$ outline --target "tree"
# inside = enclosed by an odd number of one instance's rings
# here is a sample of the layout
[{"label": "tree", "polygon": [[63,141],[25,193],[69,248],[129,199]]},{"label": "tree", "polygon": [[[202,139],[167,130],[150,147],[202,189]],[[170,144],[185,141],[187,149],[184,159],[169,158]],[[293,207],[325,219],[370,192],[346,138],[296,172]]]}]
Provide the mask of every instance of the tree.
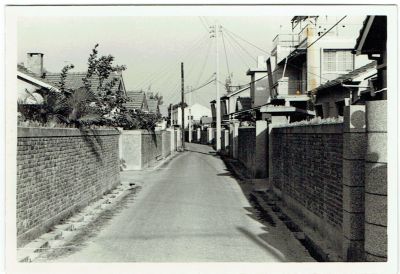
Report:
[{"label": "tree", "polygon": [[66,92],[70,93],[71,92],[70,88],[68,91],[65,86],[66,82],[67,75],[69,70],[73,69],[74,67],[74,65],[72,64],[69,65],[67,65],[62,68],[60,76],[59,88],[62,93],[66,93]]},{"label": "tree", "polygon": [[[85,76],[82,80],[84,83],[85,88],[89,91],[96,92],[99,98],[98,105],[104,115],[108,115],[112,112],[118,112],[123,108],[123,104],[125,101],[124,95],[118,92],[114,93],[113,90],[114,87],[119,80],[115,77],[109,80],[111,73],[116,72],[120,73],[126,69],[126,65],[113,65],[114,57],[111,55],[102,56],[98,57],[98,49],[99,44],[96,44],[93,49],[88,59],[88,67],[87,72]],[[98,79],[98,83],[97,90],[93,91],[92,85],[92,81],[96,76]]]}]

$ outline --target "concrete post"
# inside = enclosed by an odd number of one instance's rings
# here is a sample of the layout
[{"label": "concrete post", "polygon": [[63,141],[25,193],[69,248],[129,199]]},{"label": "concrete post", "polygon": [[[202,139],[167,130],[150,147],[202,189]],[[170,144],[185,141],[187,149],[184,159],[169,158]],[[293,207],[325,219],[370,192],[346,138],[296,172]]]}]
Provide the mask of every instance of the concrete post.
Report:
[{"label": "concrete post", "polygon": [[237,159],[238,155],[238,143],[239,125],[240,125],[239,121],[233,121],[231,125],[232,126],[231,139],[232,140],[231,144],[232,158]]},{"label": "concrete post", "polygon": [[188,129],[188,142],[191,143],[192,141],[192,130],[190,126]]},{"label": "concrete post", "polygon": [[207,144],[211,144],[212,143],[213,135],[213,128],[209,127],[208,129],[207,127]]},{"label": "concrete post", "polygon": [[360,105],[345,106],[344,113],[343,136],[343,163],[342,172],[343,188],[342,192],[343,208],[343,214],[342,231],[343,235],[342,250],[343,261],[364,261],[364,214],[365,210],[364,205],[364,194],[365,188],[364,173],[366,145],[365,122],[365,106]]},{"label": "concrete post", "polygon": [[223,148],[225,151],[226,152],[228,151],[230,143],[229,142],[229,131],[228,129],[224,129],[223,133],[223,137],[222,137],[224,140],[224,148]]},{"label": "concrete post", "polygon": [[174,129],[168,129],[166,130],[170,132],[170,151],[172,155],[175,150],[175,138],[174,133],[175,133]]},{"label": "concrete post", "polygon": [[176,149],[178,150],[182,145],[182,135],[180,134],[183,134],[181,130],[179,129],[180,128],[176,129],[176,137],[177,135],[176,142]]},{"label": "concrete post", "polygon": [[268,134],[268,125],[267,121],[261,120],[257,121],[256,122],[256,132],[255,165],[255,178],[267,178],[268,176],[268,140],[267,142]]},{"label": "concrete post", "polygon": [[201,141],[201,129],[199,128],[197,128],[197,142],[200,143]]},{"label": "concrete post", "polygon": [[367,138],[367,151],[365,161],[365,252],[367,261],[387,261],[387,100],[380,100],[378,101],[371,101],[366,103],[366,116]]}]

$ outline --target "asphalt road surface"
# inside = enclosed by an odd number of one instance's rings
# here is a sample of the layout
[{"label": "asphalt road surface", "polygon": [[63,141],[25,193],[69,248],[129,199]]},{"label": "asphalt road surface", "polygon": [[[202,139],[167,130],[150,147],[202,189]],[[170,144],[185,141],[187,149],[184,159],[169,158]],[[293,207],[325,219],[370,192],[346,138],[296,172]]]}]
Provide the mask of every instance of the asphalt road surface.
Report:
[{"label": "asphalt road surface", "polygon": [[[293,261],[293,254],[300,254],[294,260],[310,260],[306,252],[300,248],[298,243],[283,239],[276,231],[256,219],[249,214],[250,205],[237,182],[227,171],[222,160],[211,153],[211,147],[194,144],[187,144],[187,150],[159,169],[140,172],[123,172],[122,179],[138,180],[143,183],[142,189],[135,198],[107,222],[94,237],[88,238],[82,247],[75,252],[59,257],[54,261],[67,262],[276,262]],[[283,248],[280,242],[286,243]]]}]

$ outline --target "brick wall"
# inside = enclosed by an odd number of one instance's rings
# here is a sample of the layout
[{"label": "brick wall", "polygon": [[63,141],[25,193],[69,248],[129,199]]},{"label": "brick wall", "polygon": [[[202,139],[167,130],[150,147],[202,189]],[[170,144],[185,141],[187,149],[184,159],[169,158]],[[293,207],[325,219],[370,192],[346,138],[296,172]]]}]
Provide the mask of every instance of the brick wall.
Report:
[{"label": "brick wall", "polygon": [[118,146],[119,132],[115,130],[94,130],[83,133],[76,129],[36,128],[18,128],[17,155],[17,233],[19,246],[45,232],[52,225],[78,208],[99,197],[119,183],[119,151]]},{"label": "brick wall", "polygon": [[327,125],[319,125],[277,128],[272,129],[270,141],[272,155],[271,161],[272,165],[271,176],[273,187],[279,193],[287,207],[293,210],[309,226],[326,238],[330,246],[341,253],[343,210],[343,189],[342,176],[343,154],[343,124],[329,124]]},{"label": "brick wall", "polygon": [[239,128],[238,135],[238,160],[247,168],[250,173],[254,175],[255,161],[256,134],[256,130],[255,127],[241,127],[243,128]]}]

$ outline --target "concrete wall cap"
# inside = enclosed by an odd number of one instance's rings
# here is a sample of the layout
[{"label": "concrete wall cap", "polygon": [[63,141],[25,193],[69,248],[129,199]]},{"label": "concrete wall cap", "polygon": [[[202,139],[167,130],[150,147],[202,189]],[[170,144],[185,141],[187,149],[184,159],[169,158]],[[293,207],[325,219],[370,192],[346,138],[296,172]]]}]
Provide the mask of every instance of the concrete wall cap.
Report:
[{"label": "concrete wall cap", "polygon": [[87,135],[91,136],[96,135],[120,135],[119,130],[113,128],[107,129],[88,129],[88,131],[84,133],[76,128],[55,128],[23,127],[18,127],[18,132],[17,134],[18,138],[24,138],[47,137],[59,137],[78,136],[82,136]]}]

